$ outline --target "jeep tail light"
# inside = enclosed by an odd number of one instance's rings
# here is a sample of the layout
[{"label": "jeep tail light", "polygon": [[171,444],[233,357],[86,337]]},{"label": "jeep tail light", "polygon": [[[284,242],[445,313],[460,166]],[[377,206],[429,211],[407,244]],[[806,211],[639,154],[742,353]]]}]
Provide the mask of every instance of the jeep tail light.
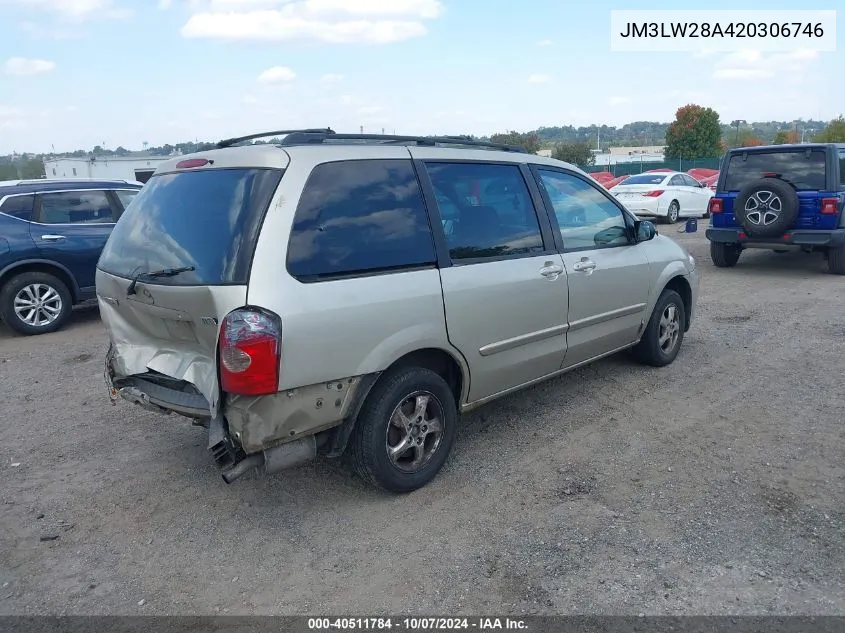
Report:
[{"label": "jeep tail light", "polygon": [[219,368],[222,391],[231,394],[249,396],[269,395],[278,392],[279,371],[281,356],[281,322],[277,316],[268,312],[251,308],[241,308],[228,314],[221,325],[219,343]]},{"label": "jeep tail light", "polygon": [[838,211],[838,198],[825,198],[821,200],[821,214],[826,215],[836,215]]},{"label": "jeep tail light", "polygon": [[663,190],[653,190],[655,191],[651,191],[643,193],[642,195],[646,197],[658,197],[663,194]]},{"label": "jeep tail light", "polygon": [[718,214],[724,211],[723,199],[714,197],[709,199],[709,210],[710,214]]}]

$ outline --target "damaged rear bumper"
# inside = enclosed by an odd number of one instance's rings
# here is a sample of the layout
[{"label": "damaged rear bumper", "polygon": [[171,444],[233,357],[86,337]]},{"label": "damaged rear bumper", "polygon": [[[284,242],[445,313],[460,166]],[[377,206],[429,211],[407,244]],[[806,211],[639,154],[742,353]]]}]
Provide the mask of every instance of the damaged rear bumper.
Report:
[{"label": "damaged rear bumper", "polygon": [[114,352],[111,347],[106,356],[104,378],[112,402],[122,399],[154,412],[166,414],[174,413],[201,421],[195,423],[208,428],[208,449],[228,483],[254,468],[268,474],[294,466],[315,457],[319,446],[325,446],[327,455],[337,456],[343,451],[354,420],[366,394],[375,380],[375,375],[353,377],[299,388],[259,397],[223,396],[218,411],[194,385],[150,370],[142,374],[122,376],[115,372]]}]

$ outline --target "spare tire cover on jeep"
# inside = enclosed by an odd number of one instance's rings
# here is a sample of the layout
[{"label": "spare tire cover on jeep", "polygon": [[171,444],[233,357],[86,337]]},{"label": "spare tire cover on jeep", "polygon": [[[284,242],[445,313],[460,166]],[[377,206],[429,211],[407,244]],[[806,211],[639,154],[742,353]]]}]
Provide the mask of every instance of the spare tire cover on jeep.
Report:
[{"label": "spare tire cover on jeep", "polygon": [[793,226],[799,212],[799,199],[793,187],[787,183],[776,178],[761,178],[743,187],[739,192],[734,205],[734,212],[737,222],[749,236],[760,237],[772,237],[780,235]]}]

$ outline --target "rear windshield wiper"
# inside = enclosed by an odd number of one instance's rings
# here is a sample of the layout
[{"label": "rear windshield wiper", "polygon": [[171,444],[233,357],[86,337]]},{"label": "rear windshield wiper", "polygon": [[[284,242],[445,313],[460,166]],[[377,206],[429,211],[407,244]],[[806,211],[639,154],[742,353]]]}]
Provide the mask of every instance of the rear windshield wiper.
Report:
[{"label": "rear windshield wiper", "polygon": [[194,271],[196,266],[186,266],[184,267],[163,269],[154,271],[138,273],[133,279],[127,290],[127,296],[132,295],[136,293],[136,286],[139,280],[144,279],[160,278],[165,277],[170,277],[178,275],[184,272]]}]

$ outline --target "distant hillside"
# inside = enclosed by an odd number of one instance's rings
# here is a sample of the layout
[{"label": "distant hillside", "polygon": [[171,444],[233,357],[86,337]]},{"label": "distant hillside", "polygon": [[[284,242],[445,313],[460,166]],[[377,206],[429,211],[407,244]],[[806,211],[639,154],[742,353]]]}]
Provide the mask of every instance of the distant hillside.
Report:
[{"label": "distant hillside", "polygon": [[[528,133],[536,133],[543,147],[549,148],[559,143],[583,142],[595,148],[600,145],[603,150],[613,146],[647,146],[664,144],[668,122],[637,121],[626,124],[620,127],[603,125],[542,127]],[[772,144],[778,131],[794,131],[798,139],[804,131],[807,141],[826,128],[828,122],[812,120],[796,122],[782,121],[752,122],[741,125],[739,130],[724,122],[722,126],[723,136],[727,146],[732,146],[735,140],[740,141],[752,137],[766,144]],[[42,155],[24,154],[0,156],[0,180],[43,176]],[[184,142],[143,148],[145,153],[156,156],[165,156],[177,154],[187,154],[212,148],[213,142]],[[121,156],[129,155],[131,151],[121,146],[113,150],[97,146],[89,150],[80,149],[72,152],[49,154],[53,157]],[[278,143],[278,139],[267,139],[256,143]]]}]

